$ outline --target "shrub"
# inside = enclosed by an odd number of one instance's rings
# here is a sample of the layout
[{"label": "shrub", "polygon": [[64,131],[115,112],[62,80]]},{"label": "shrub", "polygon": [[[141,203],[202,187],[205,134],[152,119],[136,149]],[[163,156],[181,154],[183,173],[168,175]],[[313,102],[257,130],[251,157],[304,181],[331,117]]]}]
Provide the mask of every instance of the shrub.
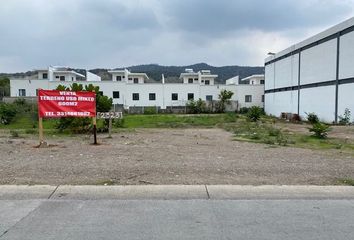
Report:
[{"label": "shrub", "polygon": [[194,114],[198,114],[207,112],[206,104],[200,97],[197,101],[191,100],[188,101],[186,105],[187,108],[190,113]]},{"label": "shrub", "polygon": [[155,107],[144,107],[144,114],[150,115],[157,114],[157,108]]},{"label": "shrub", "polygon": [[349,125],[351,122],[351,113],[349,109],[347,107],[344,112],[344,115],[339,116],[339,124],[342,125]]},{"label": "shrub", "polygon": [[330,131],[330,127],[328,125],[318,122],[316,123],[314,123],[310,129],[309,127],[309,131],[312,132],[315,137],[320,138],[322,139],[327,138],[328,132]]},{"label": "shrub", "polygon": [[[96,108],[97,112],[107,112],[111,110],[113,102],[113,99],[106,96],[99,94],[99,87],[91,84],[85,86],[85,87],[81,84],[74,83],[69,87],[61,85],[57,86],[57,90],[76,91],[86,91],[90,92],[95,91],[96,93]],[[92,122],[91,118],[60,118],[56,124],[56,128],[63,132],[66,129],[73,133],[86,133],[92,130]],[[97,121],[97,130],[100,132],[107,131],[108,127],[107,121]]]},{"label": "shrub", "polygon": [[7,125],[11,123],[14,119],[17,113],[16,105],[12,104],[2,103],[4,104],[0,104],[0,123],[3,124]]},{"label": "shrub", "polygon": [[229,91],[225,89],[221,91],[218,97],[219,97],[219,100],[216,105],[216,111],[220,113],[224,113],[226,108],[226,105],[229,104],[232,97],[234,93],[231,91]]},{"label": "shrub", "polygon": [[314,113],[306,113],[307,117],[307,121],[312,124],[319,123],[319,119],[317,115]]},{"label": "shrub", "polygon": [[243,108],[240,108],[239,113],[242,114],[247,114],[250,108],[245,107],[241,107]]},{"label": "shrub", "polygon": [[123,128],[124,126],[125,121],[124,118],[122,119],[114,119],[113,123],[114,127],[119,128]]},{"label": "shrub", "polygon": [[10,133],[11,137],[14,138],[18,138],[20,136],[18,131],[14,130],[11,130]]},{"label": "shrub", "polygon": [[259,120],[264,113],[263,109],[259,107],[255,106],[254,106],[250,108],[247,114],[247,118],[250,120],[255,122]]}]

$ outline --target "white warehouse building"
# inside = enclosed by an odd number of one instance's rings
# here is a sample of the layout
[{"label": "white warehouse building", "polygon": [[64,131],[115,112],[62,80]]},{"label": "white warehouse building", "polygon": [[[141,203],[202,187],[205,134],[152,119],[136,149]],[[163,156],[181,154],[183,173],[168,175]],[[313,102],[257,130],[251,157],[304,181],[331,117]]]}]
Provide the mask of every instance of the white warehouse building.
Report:
[{"label": "white warehouse building", "polygon": [[322,121],[329,122],[337,122],[339,116],[343,115],[346,107],[354,114],[354,17],[314,36],[306,40],[292,46],[272,56],[268,57],[265,61],[265,112],[279,117],[283,113],[294,113],[299,114],[302,118],[306,118],[306,113],[316,113]]},{"label": "white warehouse building", "polygon": [[56,89],[58,85],[70,86],[74,82],[85,85],[92,84],[99,87],[103,94],[113,99],[113,104],[120,105],[126,109],[133,107],[158,107],[162,109],[173,107],[185,106],[188,101],[201,99],[205,101],[209,101],[218,100],[218,96],[221,90],[225,89],[234,92],[232,99],[236,103],[236,108],[256,106],[263,107],[264,97],[264,84],[257,84],[253,85],[247,84],[215,84],[215,78],[219,76],[213,74],[208,70],[195,72],[191,69],[186,69],[186,72],[180,74],[180,79],[181,83],[165,83],[163,75],[161,83],[146,83],[148,76],[144,73],[133,73],[126,69],[122,70],[114,70],[108,71],[112,76],[110,80],[103,80],[98,76],[88,71],[85,76],[76,72],[63,67],[50,67],[46,70],[37,70],[37,75],[21,79],[10,79],[11,97],[35,97],[37,94],[37,89]]}]

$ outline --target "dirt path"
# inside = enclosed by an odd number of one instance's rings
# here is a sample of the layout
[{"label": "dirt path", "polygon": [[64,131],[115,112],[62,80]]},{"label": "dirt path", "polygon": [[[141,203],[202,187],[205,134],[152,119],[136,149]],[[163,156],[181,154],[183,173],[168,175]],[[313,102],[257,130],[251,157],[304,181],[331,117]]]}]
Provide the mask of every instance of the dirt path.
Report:
[{"label": "dirt path", "polygon": [[319,151],[281,147],[276,148],[265,145],[232,141],[232,135],[220,129],[144,129],[133,132],[115,134],[113,139],[99,139],[103,144],[99,146],[92,146],[88,144],[89,140],[82,137],[62,137],[50,139],[50,143],[58,145],[47,149],[32,148],[37,144],[36,139],[18,139],[0,138],[0,184],[101,184],[107,182],[118,184],[249,184],[253,185],[268,184],[305,184],[324,185],[336,183],[338,178],[354,178],[354,157],[342,154],[337,151]]}]

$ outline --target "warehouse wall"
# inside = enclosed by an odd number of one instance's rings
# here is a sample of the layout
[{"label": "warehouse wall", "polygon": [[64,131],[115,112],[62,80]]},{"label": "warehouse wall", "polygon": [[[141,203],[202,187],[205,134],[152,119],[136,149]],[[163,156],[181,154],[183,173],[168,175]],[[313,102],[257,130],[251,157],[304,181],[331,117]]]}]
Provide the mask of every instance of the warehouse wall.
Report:
[{"label": "warehouse wall", "polygon": [[324,87],[320,87],[304,89],[301,89],[300,94],[300,115],[302,118],[306,118],[306,113],[316,113],[322,121],[327,122],[333,122],[335,114],[335,86],[326,86]]},{"label": "warehouse wall", "polygon": [[[336,109],[337,111],[337,116],[343,115],[346,108],[350,110],[352,114],[352,121],[354,121],[354,31],[354,17],[324,32],[314,36],[279,53],[273,57],[269,57],[266,61],[265,72],[265,91],[265,111],[269,114],[279,116],[283,112],[299,113],[302,118],[306,118],[306,113],[315,112],[323,122],[332,122],[336,120]],[[297,75],[300,69],[300,76]],[[338,88],[338,94],[335,93]],[[297,100],[299,104],[298,108]]]},{"label": "warehouse wall", "polygon": [[333,38],[333,40],[326,42],[306,50],[301,52],[301,67],[300,84],[306,84],[322,82],[334,80],[336,79],[336,62],[337,44],[337,40]]}]

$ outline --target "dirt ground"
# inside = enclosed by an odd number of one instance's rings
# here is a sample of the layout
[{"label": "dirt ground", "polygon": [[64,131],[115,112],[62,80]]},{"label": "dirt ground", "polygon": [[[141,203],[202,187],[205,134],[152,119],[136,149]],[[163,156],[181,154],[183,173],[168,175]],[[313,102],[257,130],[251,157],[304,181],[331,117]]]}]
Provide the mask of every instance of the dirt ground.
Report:
[{"label": "dirt ground", "polygon": [[[352,125],[350,126],[331,126],[328,135],[328,137],[333,138],[337,138],[354,140],[354,126]],[[298,133],[306,135],[310,135],[308,128],[312,125],[304,123],[298,124],[296,124],[287,122],[281,123],[283,122],[277,122],[276,125],[284,130],[287,130],[291,132]]]},{"label": "dirt ground", "polygon": [[14,139],[4,136],[0,138],[0,184],[106,184],[226,184],[259,185],[264,184],[325,185],[336,184],[339,178],[354,178],[354,156],[342,153],[338,150],[321,151],[286,147],[273,147],[266,145],[232,141],[232,134],[220,129],[140,129],[138,130],[114,134],[113,139],[107,139],[105,135],[99,135],[100,146],[90,146],[90,139],[84,136],[68,137],[51,137],[48,143],[57,145],[49,148],[34,148],[38,141],[33,137]]}]

